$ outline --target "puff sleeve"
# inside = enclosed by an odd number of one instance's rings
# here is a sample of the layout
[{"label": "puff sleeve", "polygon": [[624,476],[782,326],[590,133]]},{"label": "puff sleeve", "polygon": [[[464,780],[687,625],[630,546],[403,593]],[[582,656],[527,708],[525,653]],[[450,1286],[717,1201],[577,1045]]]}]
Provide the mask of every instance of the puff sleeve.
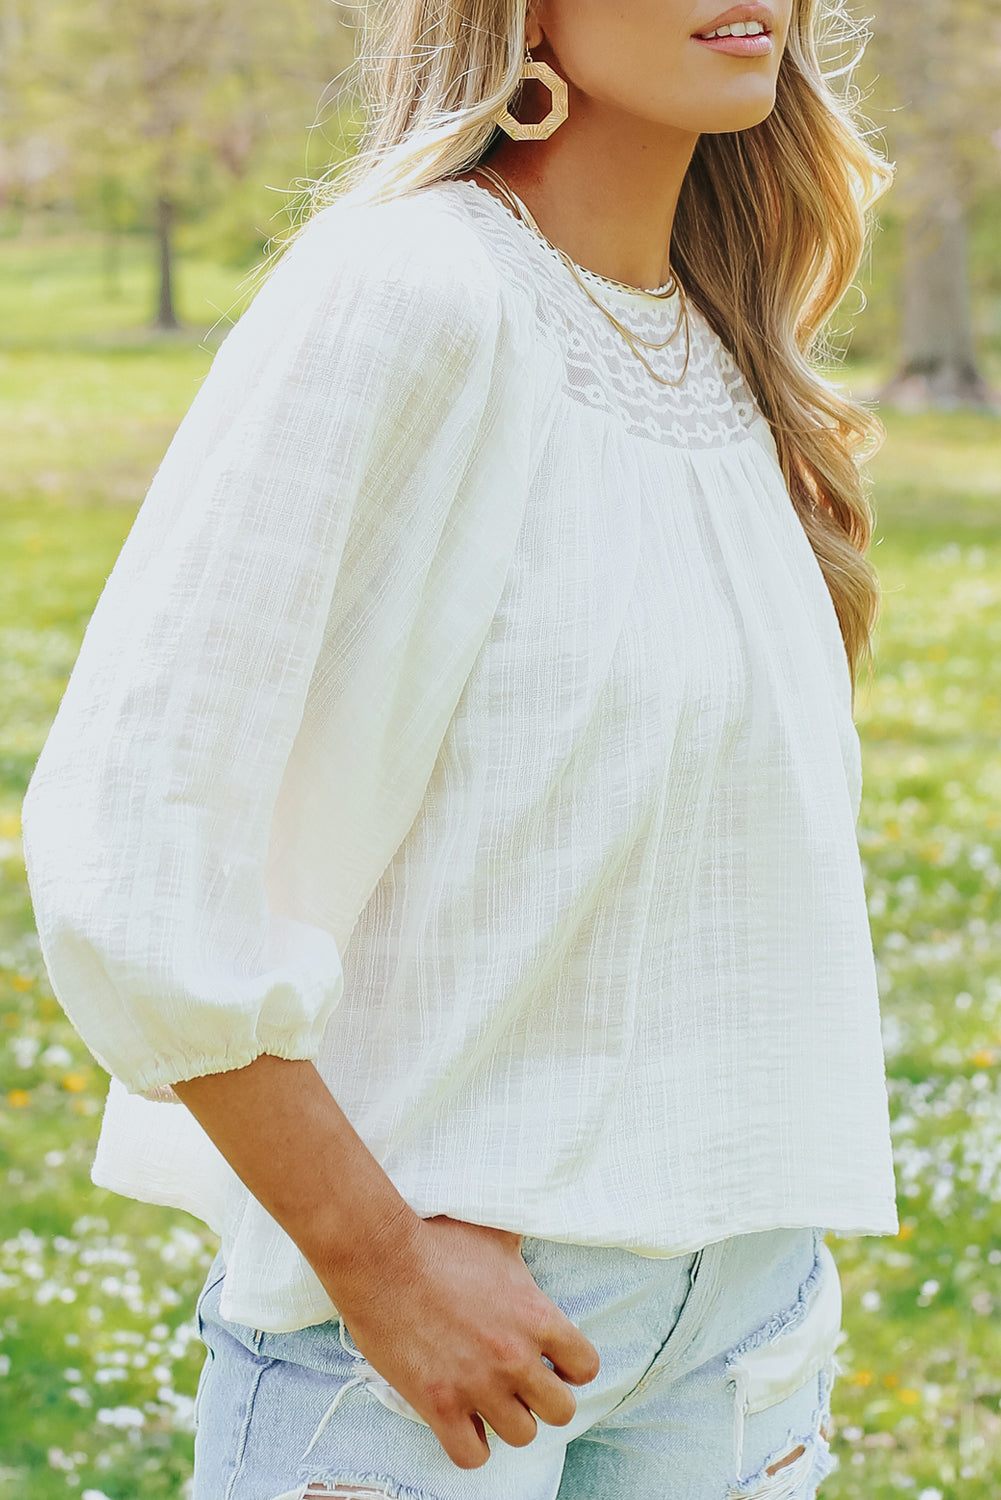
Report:
[{"label": "puff sleeve", "polygon": [[410,201],[330,207],[308,224],[225,340],[165,455],[92,614],[71,676],[22,804],[25,858],[41,949],[56,996],[94,1057],[132,1093],[168,1098],[172,1081],[245,1066],[261,1053],[313,1059],[344,985],[340,956],[361,908],[418,810],[443,735],[494,610],[527,488],[534,385],[516,335],[508,326],[497,275],[473,232]]}]

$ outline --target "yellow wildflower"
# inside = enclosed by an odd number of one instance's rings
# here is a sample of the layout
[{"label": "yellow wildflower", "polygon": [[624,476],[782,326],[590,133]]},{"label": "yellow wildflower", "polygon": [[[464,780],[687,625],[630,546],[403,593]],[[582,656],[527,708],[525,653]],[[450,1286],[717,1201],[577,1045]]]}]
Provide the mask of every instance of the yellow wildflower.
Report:
[{"label": "yellow wildflower", "polygon": [[867,1387],[872,1383],[874,1377],[871,1371],[865,1370],[858,1370],[853,1377],[853,1383],[860,1386]]},{"label": "yellow wildflower", "polygon": [[17,814],[8,813],[0,815],[0,838],[7,839],[14,839],[20,836],[21,830],[20,820]]},{"label": "yellow wildflower", "polygon": [[13,1108],[22,1108],[30,1105],[30,1096],[29,1092],[23,1089],[16,1088],[7,1093],[7,1102]]},{"label": "yellow wildflower", "polygon": [[26,975],[18,974],[13,977],[12,982],[12,988],[17,992],[25,992],[31,988],[33,981],[31,977]]},{"label": "yellow wildflower", "polygon": [[910,1388],[902,1388],[898,1393],[898,1397],[902,1403],[910,1405],[920,1402],[920,1394],[917,1390]]},{"label": "yellow wildflower", "polygon": [[87,1079],[83,1074],[70,1072],[64,1075],[61,1080],[61,1086],[68,1091],[75,1093],[80,1092],[86,1088],[87,1084]]}]

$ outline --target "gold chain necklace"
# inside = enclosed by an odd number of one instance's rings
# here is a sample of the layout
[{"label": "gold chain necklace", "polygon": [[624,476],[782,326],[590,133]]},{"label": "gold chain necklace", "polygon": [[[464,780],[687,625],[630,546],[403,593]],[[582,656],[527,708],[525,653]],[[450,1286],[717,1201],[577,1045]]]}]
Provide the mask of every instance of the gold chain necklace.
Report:
[{"label": "gold chain necklace", "polygon": [[[663,288],[649,291],[648,295],[664,299],[678,292],[680,303],[680,311],[676,325],[667,339],[659,343],[645,340],[628,328],[606,307],[597,299],[579,274],[576,265],[567,253],[547,239],[539,228],[527,207],[502,178],[492,168],[477,165],[473,171],[487,177],[497,185],[509,206],[544,243],[553,249],[592,302],[615,327],[653,378],[665,386],[680,386],[685,379],[691,354],[691,337],[687,298],[683,287],[672,269],[670,278]],[[637,345],[653,350],[662,350],[672,343],[679,331],[683,321],[685,329],[686,352],[683,370],[678,380],[668,380],[658,375],[640,351]],[[625,282],[614,282],[625,290],[634,291],[647,289],[629,287]],[[601,278],[608,281],[613,278]]]}]

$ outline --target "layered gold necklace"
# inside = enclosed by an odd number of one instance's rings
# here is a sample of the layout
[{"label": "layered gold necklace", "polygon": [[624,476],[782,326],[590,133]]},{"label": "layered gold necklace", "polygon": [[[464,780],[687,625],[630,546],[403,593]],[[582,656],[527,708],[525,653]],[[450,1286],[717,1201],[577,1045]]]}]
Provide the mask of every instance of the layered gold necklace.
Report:
[{"label": "layered gold necklace", "polygon": [[[691,334],[687,299],[684,289],[672,268],[669,280],[664,286],[651,290],[633,287],[626,283],[604,276],[599,279],[630,292],[640,292],[659,299],[666,299],[678,293],[680,307],[678,319],[670,335],[663,342],[652,342],[642,338],[624,325],[594,294],[580,274],[577,266],[567,253],[550,241],[541,231],[527,207],[499,174],[489,167],[477,166],[471,170],[488,178],[495,183],[508,205],[538,237],[556,253],[589,298],[614,326],[653,378],[665,386],[679,386],[684,380],[688,368],[691,350]],[[668,347],[678,334],[683,323],[685,331],[686,351],[684,366],[680,378],[676,380],[668,380],[656,373],[638,347],[659,351]]]}]

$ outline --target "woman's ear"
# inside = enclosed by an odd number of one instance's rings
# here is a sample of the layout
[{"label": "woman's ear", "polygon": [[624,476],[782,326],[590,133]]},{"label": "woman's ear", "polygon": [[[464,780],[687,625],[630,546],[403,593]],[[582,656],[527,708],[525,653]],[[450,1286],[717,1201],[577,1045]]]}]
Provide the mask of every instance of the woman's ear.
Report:
[{"label": "woman's ear", "polygon": [[544,33],[541,21],[542,5],[539,0],[529,0],[526,15],[526,39],[529,50],[533,50],[540,45],[544,38]]}]

